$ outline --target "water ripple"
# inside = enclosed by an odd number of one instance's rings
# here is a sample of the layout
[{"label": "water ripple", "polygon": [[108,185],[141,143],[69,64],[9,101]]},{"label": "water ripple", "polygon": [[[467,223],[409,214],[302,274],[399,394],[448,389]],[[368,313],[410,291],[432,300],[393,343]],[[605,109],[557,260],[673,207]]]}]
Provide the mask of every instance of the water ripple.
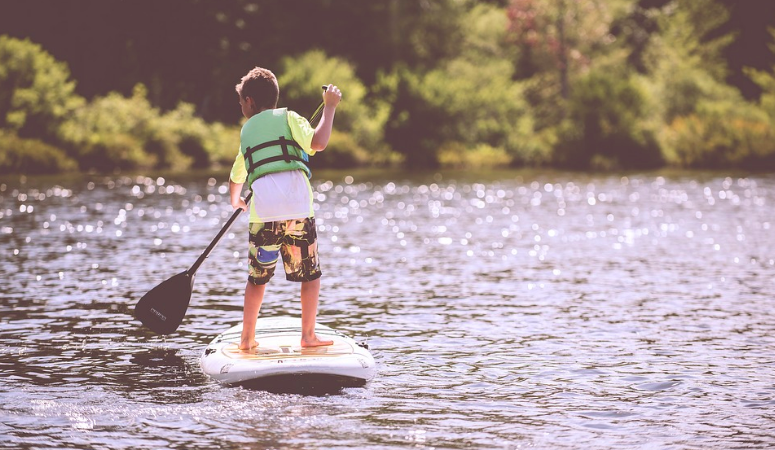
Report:
[{"label": "water ripple", "polygon": [[[775,242],[772,235],[774,176],[733,177],[707,173],[600,176],[563,173],[421,174],[365,173],[315,175],[316,212],[324,273],[319,320],[369,343],[378,363],[378,375],[368,386],[325,397],[302,397],[218,386],[198,368],[199,352],[213,336],[239,321],[246,267],[245,218],[241,218],[198,272],[191,307],[179,332],[163,339],[138,326],[130,314],[136,301],[153,286],[190,266],[230,214],[227,180],[205,175],[0,180],[0,273],[5,281],[0,305],[1,447],[6,448],[518,448],[769,448],[774,445],[775,289]],[[263,315],[298,315],[298,287],[279,278],[270,285]]]}]

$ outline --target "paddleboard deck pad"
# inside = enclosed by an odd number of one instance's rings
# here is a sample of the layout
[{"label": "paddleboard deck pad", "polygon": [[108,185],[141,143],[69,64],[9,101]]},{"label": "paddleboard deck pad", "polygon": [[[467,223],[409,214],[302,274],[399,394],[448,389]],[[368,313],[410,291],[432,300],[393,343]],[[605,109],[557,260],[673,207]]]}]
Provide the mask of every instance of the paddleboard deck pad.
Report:
[{"label": "paddleboard deck pad", "polygon": [[304,348],[300,347],[301,331],[301,322],[299,318],[286,317],[258,318],[256,325],[256,340],[259,346],[249,350],[240,350],[239,346],[242,324],[236,325],[216,337],[205,349],[200,359],[200,364],[204,373],[221,383],[280,392],[329,391],[349,387],[362,386],[374,376],[376,369],[374,360],[368,349],[351,338],[325,325],[316,324],[315,332],[321,340],[334,340],[333,345],[320,347]]}]

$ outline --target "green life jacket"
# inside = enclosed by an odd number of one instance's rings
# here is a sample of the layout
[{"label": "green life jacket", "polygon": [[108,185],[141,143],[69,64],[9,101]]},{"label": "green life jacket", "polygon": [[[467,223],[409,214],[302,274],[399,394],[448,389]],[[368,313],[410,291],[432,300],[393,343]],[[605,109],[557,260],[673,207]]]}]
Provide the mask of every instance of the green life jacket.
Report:
[{"label": "green life jacket", "polygon": [[267,110],[251,117],[243,126],[240,135],[240,149],[245,161],[250,187],[256,179],[268,174],[287,171],[302,170],[311,178],[311,171],[307,166],[308,156],[297,142],[293,138],[287,120],[287,108],[279,108],[279,109]]}]

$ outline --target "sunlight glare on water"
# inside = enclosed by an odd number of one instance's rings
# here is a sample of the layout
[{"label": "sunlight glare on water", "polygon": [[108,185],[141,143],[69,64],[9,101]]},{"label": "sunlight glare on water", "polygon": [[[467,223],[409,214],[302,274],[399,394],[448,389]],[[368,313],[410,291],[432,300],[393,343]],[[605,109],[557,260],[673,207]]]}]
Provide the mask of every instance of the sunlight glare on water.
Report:
[{"label": "sunlight glare on water", "polygon": [[[241,217],[198,271],[189,312],[177,333],[156,337],[131,316],[136,301],[156,284],[190,267],[232,213],[227,183],[220,175],[136,176],[8,179],[0,181],[0,272],[4,280],[0,321],[0,445],[4,448],[327,448],[771,448],[775,443],[775,283],[775,242],[772,238],[774,176],[737,176],[702,173],[602,175],[526,172],[415,174],[372,172],[341,174],[319,172],[313,180],[323,273],[319,321],[368,343],[378,363],[378,374],[367,386],[324,397],[277,394],[218,385],[203,375],[197,360],[213,337],[240,321],[246,270],[246,217]],[[261,315],[299,315],[298,287],[276,276],[268,288]]]}]

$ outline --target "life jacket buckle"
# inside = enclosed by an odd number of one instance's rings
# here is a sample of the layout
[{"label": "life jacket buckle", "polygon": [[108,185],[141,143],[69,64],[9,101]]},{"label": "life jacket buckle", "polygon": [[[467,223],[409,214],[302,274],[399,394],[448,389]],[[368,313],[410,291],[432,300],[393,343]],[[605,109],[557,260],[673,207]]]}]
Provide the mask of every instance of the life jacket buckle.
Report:
[{"label": "life jacket buckle", "polygon": [[287,144],[288,140],[283,136],[280,136],[279,139],[283,155],[283,158],[286,163],[290,163],[291,161],[291,156],[288,150]]}]

